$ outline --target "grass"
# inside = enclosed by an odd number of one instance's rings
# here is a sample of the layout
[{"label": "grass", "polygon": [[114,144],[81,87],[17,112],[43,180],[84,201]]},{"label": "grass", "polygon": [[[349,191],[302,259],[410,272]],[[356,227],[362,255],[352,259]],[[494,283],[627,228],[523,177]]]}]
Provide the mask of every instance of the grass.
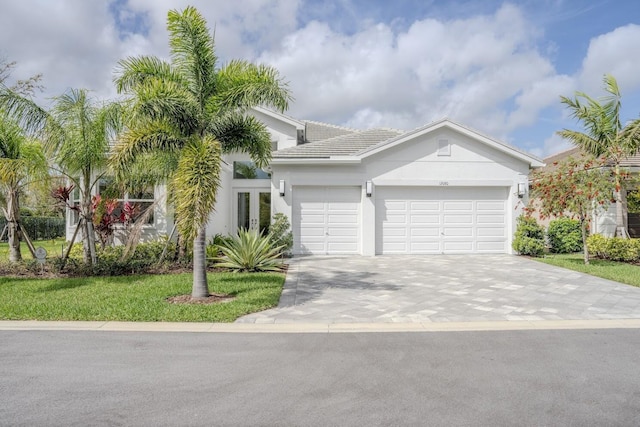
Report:
[{"label": "grass", "polygon": [[91,320],[204,322],[231,322],[243,315],[277,306],[285,276],[280,273],[210,273],[208,277],[210,292],[236,296],[233,301],[210,305],[190,304],[173,304],[166,302],[167,297],[191,293],[191,274],[185,274],[103,277],[36,279],[0,277],[0,320]]},{"label": "grass", "polygon": [[620,262],[592,259],[589,265],[585,265],[582,252],[575,254],[562,254],[546,255],[542,258],[532,258],[538,261],[580,272],[634,286],[640,287],[640,266]]},{"label": "grass", "polygon": [[[65,238],[59,238],[52,240],[46,240],[34,241],[32,242],[35,248],[42,246],[47,252],[49,257],[56,256],[61,256],[63,244],[65,244]],[[9,246],[7,242],[2,242],[0,245],[0,260],[8,260],[9,252]],[[32,259],[32,257],[25,242],[21,242],[21,252],[24,259]]]}]

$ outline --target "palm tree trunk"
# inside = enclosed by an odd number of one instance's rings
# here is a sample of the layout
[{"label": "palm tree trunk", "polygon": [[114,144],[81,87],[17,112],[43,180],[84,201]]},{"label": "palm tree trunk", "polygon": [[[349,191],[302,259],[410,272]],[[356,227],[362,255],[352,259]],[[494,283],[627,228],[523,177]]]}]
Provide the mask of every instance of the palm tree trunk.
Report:
[{"label": "palm tree trunk", "polygon": [[207,298],[210,295],[208,287],[206,265],[206,225],[203,225],[199,230],[194,240],[193,249],[193,284],[191,297],[195,299]]},{"label": "palm tree trunk", "polygon": [[22,260],[19,233],[20,228],[19,225],[20,218],[19,205],[19,195],[17,189],[13,189],[8,192],[7,209],[8,236],[9,252],[9,262],[18,262]]}]

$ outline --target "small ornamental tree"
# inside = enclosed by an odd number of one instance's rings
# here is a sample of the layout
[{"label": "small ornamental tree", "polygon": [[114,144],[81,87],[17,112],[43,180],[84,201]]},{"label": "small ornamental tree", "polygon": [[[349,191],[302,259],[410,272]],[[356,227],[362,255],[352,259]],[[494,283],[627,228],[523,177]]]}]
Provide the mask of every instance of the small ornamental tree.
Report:
[{"label": "small ornamental tree", "polygon": [[610,169],[606,168],[603,162],[592,160],[577,160],[571,157],[561,163],[556,163],[557,169],[547,172],[537,173],[533,175],[532,197],[539,199],[539,213],[542,218],[548,218],[552,216],[567,216],[579,220],[582,235],[584,259],[585,264],[589,264],[589,254],[587,244],[587,228],[591,217],[596,209],[606,210],[609,206],[614,189],[614,183],[612,179]]}]

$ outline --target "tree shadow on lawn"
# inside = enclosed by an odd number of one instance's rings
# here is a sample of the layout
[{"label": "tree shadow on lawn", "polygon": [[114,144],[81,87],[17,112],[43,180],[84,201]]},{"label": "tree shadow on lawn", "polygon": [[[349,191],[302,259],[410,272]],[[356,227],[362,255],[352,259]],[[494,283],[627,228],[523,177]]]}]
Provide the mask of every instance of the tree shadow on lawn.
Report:
[{"label": "tree shadow on lawn", "polygon": [[128,276],[111,276],[107,277],[95,276],[90,276],[88,277],[67,278],[53,279],[46,279],[51,281],[47,286],[40,289],[39,292],[52,292],[78,288],[90,285],[95,285],[97,281],[102,282],[106,279],[112,284],[127,284],[131,282],[131,278]]}]

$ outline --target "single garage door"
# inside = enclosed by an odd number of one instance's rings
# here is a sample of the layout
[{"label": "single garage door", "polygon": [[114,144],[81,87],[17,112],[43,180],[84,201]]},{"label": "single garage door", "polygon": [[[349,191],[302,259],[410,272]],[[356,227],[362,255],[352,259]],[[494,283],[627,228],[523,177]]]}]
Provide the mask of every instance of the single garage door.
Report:
[{"label": "single garage door", "polygon": [[377,187],[376,192],[376,254],[424,254],[447,253],[507,253],[507,221],[506,202],[509,189],[501,187],[453,187],[449,188],[435,187]]},{"label": "single garage door", "polygon": [[294,241],[294,254],[360,254],[360,209],[361,187],[326,187],[294,186],[293,191],[293,219]]}]

